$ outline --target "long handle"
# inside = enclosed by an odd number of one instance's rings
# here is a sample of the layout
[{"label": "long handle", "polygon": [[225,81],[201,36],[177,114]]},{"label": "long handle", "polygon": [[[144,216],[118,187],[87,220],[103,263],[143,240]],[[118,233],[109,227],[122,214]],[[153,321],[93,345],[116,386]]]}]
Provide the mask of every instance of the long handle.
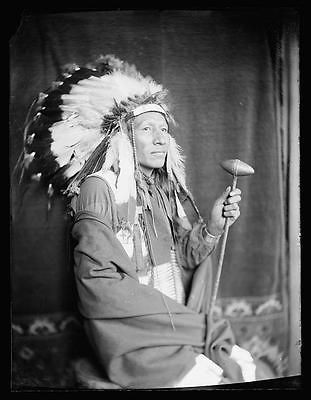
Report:
[{"label": "long handle", "polygon": [[[218,290],[219,286],[221,273],[222,271],[222,267],[224,256],[226,245],[229,228],[229,220],[227,217],[225,224],[223,236],[218,264],[217,269],[213,294],[211,300],[209,311],[210,316],[212,312],[215,305]],[[233,191],[236,187],[237,182],[237,178],[236,174],[233,178],[232,187],[231,191],[232,189]]]}]

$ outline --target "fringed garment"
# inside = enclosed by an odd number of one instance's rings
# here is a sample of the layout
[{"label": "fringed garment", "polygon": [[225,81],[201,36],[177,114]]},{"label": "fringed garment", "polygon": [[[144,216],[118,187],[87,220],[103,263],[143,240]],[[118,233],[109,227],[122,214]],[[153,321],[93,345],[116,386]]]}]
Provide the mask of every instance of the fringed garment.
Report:
[{"label": "fringed garment", "polygon": [[125,217],[129,214],[129,204],[116,205],[115,199],[116,175],[111,171],[103,173],[97,173],[86,178],[82,184],[79,196],[73,198],[74,223],[72,233],[76,243],[74,250],[75,272],[79,301],[79,308],[85,323],[85,329],[96,356],[109,380],[125,388],[142,388],[173,387],[196,363],[196,357],[203,353],[223,369],[225,377],[234,382],[243,381],[241,368],[230,356],[235,343],[229,324],[224,320],[212,325],[207,314],[212,284],[212,268],[209,256],[218,242],[205,236],[205,226],[198,217],[186,193],[173,194],[175,198],[167,195],[162,188],[150,182],[143,182],[149,195],[143,205],[138,199],[132,226]]}]

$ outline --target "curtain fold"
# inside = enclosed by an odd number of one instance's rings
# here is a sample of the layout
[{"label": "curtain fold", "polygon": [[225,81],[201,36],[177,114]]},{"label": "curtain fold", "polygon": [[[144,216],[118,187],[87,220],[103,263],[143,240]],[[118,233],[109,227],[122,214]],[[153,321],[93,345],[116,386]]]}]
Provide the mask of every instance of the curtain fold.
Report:
[{"label": "curtain fold", "polygon": [[301,257],[300,238],[300,135],[299,112],[300,101],[299,90],[299,47],[298,26],[297,21],[290,21],[283,33],[283,56],[287,68],[284,68],[284,86],[287,86],[287,95],[284,100],[284,106],[287,113],[287,122],[284,128],[284,135],[288,135],[288,188],[287,192],[288,196],[288,262],[289,274],[288,279],[289,301],[289,319],[290,323],[289,338],[289,374],[299,374],[301,371],[300,363],[301,359],[300,355],[301,345],[301,281],[300,276],[301,272],[300,255]]},{"label": "curtain fold", "polygon": [[299,21],[297,15],[285,13],[282,18],[276,39],[275,56],[275,111],[279,153],[280,177],[279,182],[281,197],[282,220],[281,220],[283,233],[282,240],[283,255],[282,259],[284,284],[283,289],[283,298],[288,310],[288,336],[287,340],[288,352],[288,375],[300,374],[301,370],[300,365],[301,326],[300,257],[300,136],[299,114],[300,99],[299,92]]}]

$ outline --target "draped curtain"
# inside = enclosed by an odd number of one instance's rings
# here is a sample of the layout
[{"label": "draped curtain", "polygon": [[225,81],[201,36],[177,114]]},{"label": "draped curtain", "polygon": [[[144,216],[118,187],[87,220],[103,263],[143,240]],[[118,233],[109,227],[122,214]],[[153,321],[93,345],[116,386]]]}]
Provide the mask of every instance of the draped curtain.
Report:
[{"label": "draped curtain", "polygon": [[[32,100],[50,86],[60,72],[62,65],[73,62],[82,65],[100,54],[112,54],[135,65],[143,75],[150,75],[168,89],[172,98],[173,112],[178,124],[173,133],[184,150],[188,183],[203,217],[207,217],[212,203],[231,183],[231,176],[218,166],[223,159],[238,158],[255,167],[254,176],[238,178],[238,186],[242,190],[241,217],[229,232],[216,309],[218,313],[231,321],[238,343],[269,362],[277,377],[298,372],[299,359],[297,346],[299,318],[299,250],[296,245],[299,228],[298,163],[298,86],[297,15],[293,9],[256,9],[136,11],[107,11],[25,15],[10,44],[10,166],[12,171],[22,148],[24,120]],[[18,186],[12,174],[11,185],[12,312],[14,339],[14,375],[17,382],[29,380],[29,364],[33,365],[32,385],[66,385],[47,362],[58,358],[60,353],[66,353],[63,368],[67,371],[68,359],[72,358],[72,341],[64,340],[80,325],[76,318],[75,296],[69,240],[70,222],[66,216],[64,198],[53,198],[49,211],[46,191],[35,181]],[[43,357],[47,340],[54,352]],[[219,253],[213,255],[215,267]]]},{"label": "draped curtain", "polygon": [[300,194],[300,148],[299,144],[300,136],[299,124],[300,108],[299,81],[300,77],[299,70],[299,30],[298,21],[287,14],[284,18],[286,22],[280,31],[279,45],[276,54],[276,74],[277,88],[276,93],[277,99],[276,104],[277,128],[280,139],[281,169],[282,175],[280,181],[282,192],[282,206],[284,214],[283,219],[285,227],[284,243],[285,247],[284,251],[288,280],[285,289],[288,293],[289,315],[289,357],[288,368],[290,374],[298,374],[301,370],[300,364],[301,338],[301,320],[300,301],[301,297],[300,288],[301,283],[300,276]]}]

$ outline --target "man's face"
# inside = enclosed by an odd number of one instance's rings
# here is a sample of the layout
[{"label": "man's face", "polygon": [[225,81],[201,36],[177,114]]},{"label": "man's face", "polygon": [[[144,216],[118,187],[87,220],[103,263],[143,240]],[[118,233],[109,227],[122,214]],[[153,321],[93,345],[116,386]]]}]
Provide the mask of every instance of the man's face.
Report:
[{"label": "man's face", "polygon": [[165,158],[168,150],[168,125],[163,115],[157,112],[147,112],[134,118],[134,126],[136,146],[137,156],[138,161],[142,170],[145,174],[150,176],[154,168],[159,168],[163,166],[165,162]]}]

